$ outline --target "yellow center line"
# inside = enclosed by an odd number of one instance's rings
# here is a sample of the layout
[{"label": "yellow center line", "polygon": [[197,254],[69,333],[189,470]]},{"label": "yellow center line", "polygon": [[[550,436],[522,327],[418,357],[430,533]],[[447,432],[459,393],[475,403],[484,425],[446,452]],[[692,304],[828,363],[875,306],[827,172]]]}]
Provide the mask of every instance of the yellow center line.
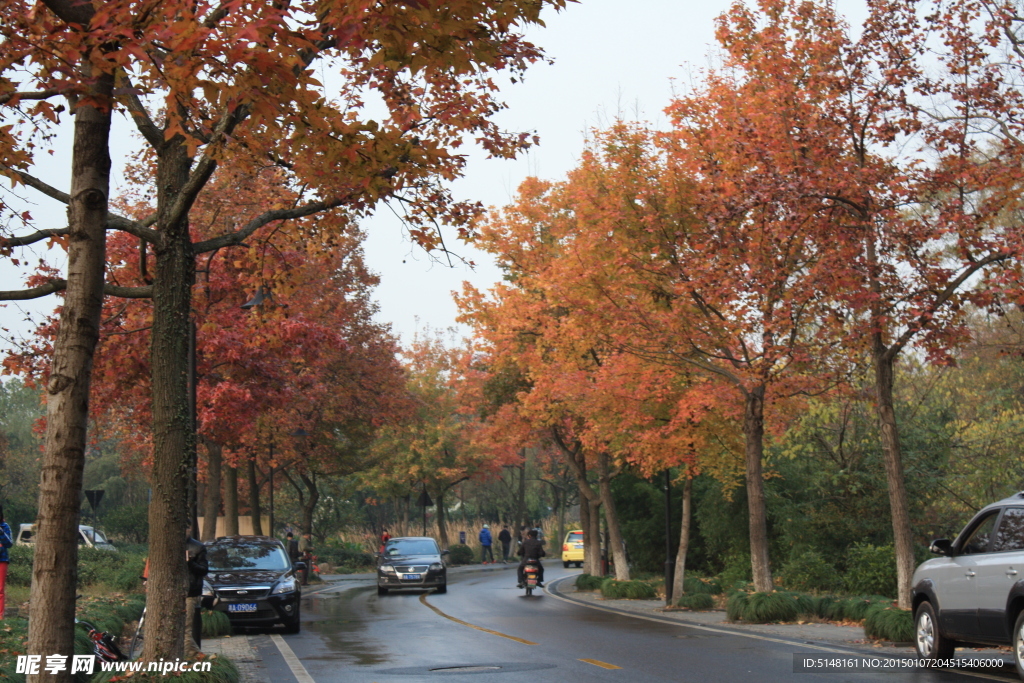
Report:
[{"label": "yellow center line", "polygon": [[623,668],[618,666],[600,661],[595,659],[581,659],[577,661],[579,661],[594,665],[606,669],[613,670]]},{"label": "yellow center line", "polygon": [[420,602],[432,610],[439,615],[461,625],[480,631],[505,638],[526,645],[537,645],[537,643],[472,624],[463,620],[454,617],[443,612],[426,601],[427,593],[420,595]]}]

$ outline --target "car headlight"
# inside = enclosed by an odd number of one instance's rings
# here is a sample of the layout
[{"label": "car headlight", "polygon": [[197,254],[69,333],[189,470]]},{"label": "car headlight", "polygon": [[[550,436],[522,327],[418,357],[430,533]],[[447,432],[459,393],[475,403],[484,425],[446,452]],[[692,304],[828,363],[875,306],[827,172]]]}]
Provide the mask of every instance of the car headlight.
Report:
[{"label": "car headlight", "polygon": [[279,582],[272,592],[272,594],[278,594],[292,592],[296,591],[296,582],[294,577],[287,577]]},{"label": "car headlight", "polygon": [[442,569],[443,569],[443,565],[440,563],[434,563],[430,565],[429,569],[432,571],[438,571]]},{"label": "car headlight", "polygon": [[396,574],[394,567],[390,565],[383,565],[379,567],[381,572],[388,574]]},{"label": "car headlight", "polygon": [[204,579],[203,584],[202,596],[207,597],[215,597],[215,593],[213,587]]}]

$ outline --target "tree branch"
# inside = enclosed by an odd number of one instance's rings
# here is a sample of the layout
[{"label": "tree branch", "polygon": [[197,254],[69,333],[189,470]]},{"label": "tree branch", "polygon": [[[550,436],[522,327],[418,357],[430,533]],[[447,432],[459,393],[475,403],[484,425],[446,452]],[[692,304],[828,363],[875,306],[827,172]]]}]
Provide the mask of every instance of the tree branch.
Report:
[{"label": "tree branch", "polygon": [[66,227],[59,229],[48,229],[40,230],[27,236],[4,238],[0,237],[0,246],[6,248],[26,246],[53,237],[70,234],[70,227]]},{"label": "tree branch", "polygon": [[164,134],[153,121],[137,93],[127,73],[122,69],[118,75],[119,79],[124,81],[124,102],[135,123],[136,127],[148,143],[155,149],[164,143]]},{"label": "tree branch", "polygon": [[348,202],[352,196],[345,197],[327,201],[313,202],[295,208],[270,211],[255,218],[238,231],[200,242],[196,243],[193,248],[195,253],[202,253],[240,244],[262,226],[277,220],[285,220],[303,217],[341,206]]},{"label": "tree branch", "polygon": [[23,100],[43,100],[63,94],[61,90],[54,88],[33,92],[18,92],[8,93],[4,95],[0,95],[0,105],[7,104],[13,100],[16,102]]},{"label": "tree branch", "polygon": [[[0,291],[0,301],[30,300],[40,298],[66,289],[67,283],[65,279],[55,279],[43,285],[23,290]],[[152,298],[153,286],[139,287],[127,287],[109,284],[104,284],[104,295],[125,298]]]}]

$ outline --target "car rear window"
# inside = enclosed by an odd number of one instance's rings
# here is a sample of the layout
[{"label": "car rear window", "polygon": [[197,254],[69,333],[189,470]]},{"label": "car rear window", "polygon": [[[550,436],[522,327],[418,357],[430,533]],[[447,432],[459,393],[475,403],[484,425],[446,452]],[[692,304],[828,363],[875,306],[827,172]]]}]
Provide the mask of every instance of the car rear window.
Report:
[{"label": "car rear window", "polygon": [[291,563],[281,546],[262,544],[240,544],[238,545],[216,545],[208,547],[208,556],[209,570],[214,571],[243,570],[285,570],[291,567]]},{"label": "car rear window", "polygon": [[583,543],[583,532],[573,532],[568,535],[567,543]]}]

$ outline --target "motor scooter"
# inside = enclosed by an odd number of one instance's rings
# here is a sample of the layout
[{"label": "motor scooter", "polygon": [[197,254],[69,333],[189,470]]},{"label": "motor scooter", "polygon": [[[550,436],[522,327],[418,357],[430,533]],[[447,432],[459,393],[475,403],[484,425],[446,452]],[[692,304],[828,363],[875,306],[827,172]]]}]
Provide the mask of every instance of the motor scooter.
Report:
[{"label": "motor scooter", "polygon": [[540,581],[540,566],[538,561],[534,559],[529,559],[526,563],[523,570],[524,574],[524,588],[528,597],[532,595],[534,589],[537,588]]}]

